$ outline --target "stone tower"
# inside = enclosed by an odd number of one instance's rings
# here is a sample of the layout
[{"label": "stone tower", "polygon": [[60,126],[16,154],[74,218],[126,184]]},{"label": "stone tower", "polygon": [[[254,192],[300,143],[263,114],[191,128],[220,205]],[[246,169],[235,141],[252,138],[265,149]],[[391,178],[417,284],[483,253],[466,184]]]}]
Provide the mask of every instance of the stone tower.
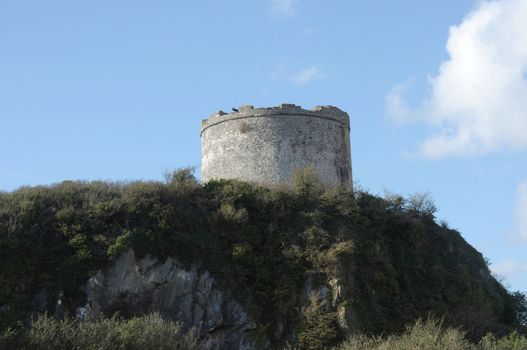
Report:
[{"label": "stone tower", "polygon": [[203,120],[201,128],[202,162],[201,174],[203,183],[213,179],[238,179],[264,185],[271,185],[291,182],[294,171],[311,166],[326,185],[348,184],[352,182],[350,138],[350,124],[348,114],[333,106],[318,106],[311,110],[306,110],[293,104],[283,104],[277,107],[267,108],[256,108],[246,105],[231,113],[218,112]]}]

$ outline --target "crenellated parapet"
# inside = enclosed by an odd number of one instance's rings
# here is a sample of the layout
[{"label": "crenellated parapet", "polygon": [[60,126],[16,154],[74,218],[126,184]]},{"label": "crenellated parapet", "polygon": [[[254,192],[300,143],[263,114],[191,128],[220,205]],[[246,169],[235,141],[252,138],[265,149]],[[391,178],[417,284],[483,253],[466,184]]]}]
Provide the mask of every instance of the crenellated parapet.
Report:
[{"label": "crenellated parapet", "polygon": [[251,105],[243,105],[239,107],[237,111],[227,113],[220,110],[210,115],[208,119],[203,119],[201,125],[201,132],[210,127],[211,126],[228,121],[233,120],[257,117],[277,117],[298,116],[300,115],[308,117],[321,118],[326,118],[341,123],[350,129],[349,117],[347,113],[334,106],[317,106],[310,110],[306,110],[294,104],[282,104],[275,107],[255,108]]}]

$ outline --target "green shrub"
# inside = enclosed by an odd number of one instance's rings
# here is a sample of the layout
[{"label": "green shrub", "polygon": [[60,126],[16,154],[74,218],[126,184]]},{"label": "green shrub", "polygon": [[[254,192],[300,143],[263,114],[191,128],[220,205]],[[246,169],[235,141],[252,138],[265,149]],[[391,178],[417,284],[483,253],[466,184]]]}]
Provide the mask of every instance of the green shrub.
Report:
[{"label": "green shrub", "polygon": [[318,196],[323,192],[324,186],[315,170],[313,166],[309,166],[302,169],[296,170],[293,175],[293,182],[295,191],[302,197],[306,199],[313,199]]},{"label": "green shrub", "polygon": [[521,335],[517,332],[513,332],[497,340],[493,334],[489,334],[482,338],[479,344],[478,350],[527,350],[527,338]]},{"label": "green shrub", "polygon": [[339,347],[340,350],[458,350],[471,349],[472,345],[465,338],[463,333],[455,329],[450,328],[443,331],[440,322],[432,320],[424,321],[418,320],[413,326],[409,327],[402,335],[383,338],[379,337],[367,337],[363,335],[357,335],[352,337]]},{"label": "green shrub", "polygon": [[298,342],[301,349],[310,349],[314,350],[321,349],[325,349],[331,345],[335,345],[338,339],[338,328],[336,314],[333,312],[328,311],[327,300],[322,300],[320,296],[315,293],[310,299],[308,304],[302,308],[301,313],[303,319],[298,336]]},{"label": "green shrub", "polygon": [[454,328],[443,329],[441,322],[429,318],[427,321],[418,320],[414,325],[410,327],[401,335],[394,335],[386,337],[369,337],[362,334],[358,334],[351,337],[338,348],[340,350],[527,350],[527,338],[516,332],[513,332],[499,339],[490,333],[483,337],[478,344],[473,344],[466,339],[464,333]]},{"label": "green shrub", "polygon": [[23,339],[22,330],[9,327],[3,331],[0,335],[0,349],[23,349],[25,346],[25,340]]},{"label": "green shrub", "polygon": [[165,350],[173,349],[188,350],[199,349],[197,339],[190,333],[183,332],[180,325],[170,321],[164,320],[157,314],[151,314],[143,317],[125,320],[114,317],[95,321],[77,321],[70,319],[59,321],[44,316],[37,319],[27,333],[25,341],[27,350],[144,350],[148,349]]}]

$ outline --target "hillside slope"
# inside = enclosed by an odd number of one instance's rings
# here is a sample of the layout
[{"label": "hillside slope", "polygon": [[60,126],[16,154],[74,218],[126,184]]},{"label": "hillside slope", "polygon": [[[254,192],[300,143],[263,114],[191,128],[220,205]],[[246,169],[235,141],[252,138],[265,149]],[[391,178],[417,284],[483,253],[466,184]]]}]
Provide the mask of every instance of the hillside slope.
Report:
[{"label": "hillside slope", "polygon": [[[336,344],[352,332],[375,334],[400,332],[417,318],[431,316],[444,319],[444,325],[461,327],[474,340],[488,333],[504,334],[520,326],[522,315],[521,295],[511,294],[492,277],[481,254],[463,240],[458,232],[434,221],[433,206],[428,201],[410,201],[397,197],[385,199],[347,188],[323,189],[309,172],[298,174],[294,189],[269,189],[235,181],[215,181],[199,185],[188,170],[174,172],[165,182],[104,183],[65,182],[49,187],[24,188],[0,195],[0,323],[3,330],[40,312],[75,314],[75,310],[108,315],[117,312],[126,317],[158,311],[166,317],[182,318],[183,300],[193,306],[210,303],[211,295],[221,295],[221,322],[207,328],[202,325],[212,318],[194,312],[185,327],[200,327],[202,339],[213,339],[209,347],[234,346],[234,335],[225,330],[220,338],[214,335],[226,325],[225,307],[244,311],[243,341],[253,347],[293,343],[306,348]],[[110,278],[125,270],[117,268],[126,255],[132,272],[147,263],[155,270],[170,263],[180,274],[195,270],[194,299],[181,299],[176,295],[167,303],[155,302],[155,288],[164,283],[180,286],[176,279],[167,278],[157,284],[146,273],[138,283],[143,288],[116,289],[115,300],[97,306],[89,283],[99,275],[106,300],[112,283],[127,284]],[[205,276],[208,298],[200,299],[195,286]],[[57,310],[56,303],[59,296],[62,304]]]}]

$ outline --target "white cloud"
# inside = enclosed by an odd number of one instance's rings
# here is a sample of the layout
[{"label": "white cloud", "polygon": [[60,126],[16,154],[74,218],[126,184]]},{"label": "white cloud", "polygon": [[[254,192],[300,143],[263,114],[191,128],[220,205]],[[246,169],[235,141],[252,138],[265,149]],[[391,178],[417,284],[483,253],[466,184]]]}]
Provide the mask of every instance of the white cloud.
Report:
[{"label": "white cloud", "polygon": [[315,80],[324,79],[326,76],[325,72],[318,65],[314,65],[307,67],[295,72],[290,72],[285,65],[281,64],[271,73],[271,78],[277,80],[281,80],[288,81],[295,84],[299,86],[303,86],[308,84]]},{"label": "white cloud", "polygon": [[516,217],[517,227],[520,238],[527,243],[527,180],[526,182],[520,183],[517,188],[517,195],[515,215]]},{"label": "white cloud", "polygon": [[501,1],[481,1],[475,10],[466,16],[461,24],[450,28],[447,49],[450,58],[440,65],[438,75],[429,79],[430,95],[415,109],[409,107],[404,92],[409,87],[404,84],[396,86],[386,97],[386,107],[389,114],[398,122],[424,122],[430,124],[436,133],[424,141],[419,150],[421,155],[431,158],[437,158],[451,155],[462,156],[478,155],[506,149],[517,150],[527,148],[527,0],[503,0]]},{"label": "white cloud", "polygon": [[297,5],[300,0],[269,0],[269,10],[270,14],[277,18],[283,19],[292,17],[296,16],[297,12]]}]

